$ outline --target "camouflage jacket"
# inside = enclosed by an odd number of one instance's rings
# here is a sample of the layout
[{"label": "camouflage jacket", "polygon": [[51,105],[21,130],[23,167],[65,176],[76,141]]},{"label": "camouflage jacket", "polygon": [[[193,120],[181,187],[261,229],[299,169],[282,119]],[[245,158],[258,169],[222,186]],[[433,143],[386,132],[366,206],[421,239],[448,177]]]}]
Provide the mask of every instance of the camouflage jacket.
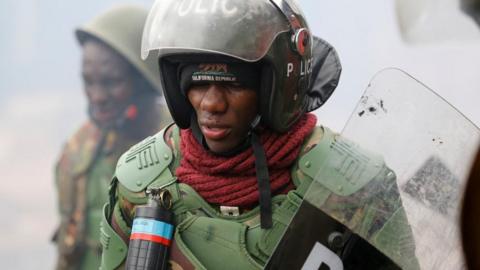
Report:
[{"label": "camouflage jacket", "polygon": [[57,269],[97,269],[100,263],[100,248],[98,230],[101,208],[108,199],[108,186],[118,158],[125,151],[137,141],[135,140],[122,138],[117,131],[102,131],[91,122],[86,122],[80,128],[65,144],[55,169],[55,183],[57,188],[58,206],[60,217],[60,224],[54,236],[58,249]]}]

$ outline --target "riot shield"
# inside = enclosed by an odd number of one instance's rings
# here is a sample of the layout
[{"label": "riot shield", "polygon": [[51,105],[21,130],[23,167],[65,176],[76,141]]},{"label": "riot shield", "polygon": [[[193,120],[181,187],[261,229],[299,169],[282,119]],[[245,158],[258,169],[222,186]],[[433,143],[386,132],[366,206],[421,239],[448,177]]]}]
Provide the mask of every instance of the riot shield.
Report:
[{"label": "riot shield", "polygon": [[327,147],[334,154],[301,164],[312,171],[312,181],[301,205],[267,265],[269,269],[465,269],[460,242],[458,220],[461,194],[479,143],[479,129],[446,101],[411,76],[397,69],[387,69],[377,74],[367,88],[341,135],[335,135]]}]

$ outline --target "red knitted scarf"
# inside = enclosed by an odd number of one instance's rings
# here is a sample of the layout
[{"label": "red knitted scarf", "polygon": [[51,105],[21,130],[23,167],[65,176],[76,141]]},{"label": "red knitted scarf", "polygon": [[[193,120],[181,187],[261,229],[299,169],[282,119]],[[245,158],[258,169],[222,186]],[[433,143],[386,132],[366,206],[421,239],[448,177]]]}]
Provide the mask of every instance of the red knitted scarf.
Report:
[{"label": "red knitted scarf", "polygon": [[[255,168],[255,162],[252,147],[232,157],[217,156],[209,152],[195,140],[191,130],[181,130],[181,152],[183,157],[179,166],[176,171],[176,175],[181,183],[186,183],[192,187],[209,203],[229,206],[252,207],[258,204],[259,196]],[[273,195],[287,192],[293,188],[290,171],[291,167],[297,158],[306,137],[312,133],[316,123],[316,117],[312,114],[306,114],[285,134],[274,133],[268,130],[261,131],[260,138],[266,155],[269,171],[271,191]]]}]

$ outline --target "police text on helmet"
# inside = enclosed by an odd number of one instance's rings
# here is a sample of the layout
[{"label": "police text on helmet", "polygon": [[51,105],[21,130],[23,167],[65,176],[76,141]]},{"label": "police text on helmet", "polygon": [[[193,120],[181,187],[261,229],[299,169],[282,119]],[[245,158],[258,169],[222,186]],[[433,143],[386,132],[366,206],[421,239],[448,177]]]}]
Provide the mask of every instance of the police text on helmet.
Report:
[{"label": "police text on helmet", "polygon": [[193,13],[194,14],[214,14],[220,12],[226,16],[230,16],[236,14],[238,11],[237,7],[229,7],[226,0],[196,0],[198,1],[192,0],[183,0],[177,4],[175,9],[177,10],[179,16],[183,17]]},{"label": "police text on helmet", "polygon": [[[309,58],[309,59],[302,61],[301,60],[300,71],[300,76],[311,74],[313,69],[313,58]],[[290,75],[294,70],[294,64],[290,62],[287,65],[287,77],[290,77]]]}]

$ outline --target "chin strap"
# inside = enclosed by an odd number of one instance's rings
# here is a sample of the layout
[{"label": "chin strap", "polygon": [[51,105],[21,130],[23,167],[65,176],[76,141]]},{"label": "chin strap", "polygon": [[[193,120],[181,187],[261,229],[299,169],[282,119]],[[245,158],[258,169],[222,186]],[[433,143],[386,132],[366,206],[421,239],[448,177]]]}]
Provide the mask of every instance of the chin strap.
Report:
[{"label": "chin strap", "polygon": [[270,181],[267,161],[266,157],[265,152],[258,136],[255,132],[251,132],[251,144],[254,152],[256,173],[257,180],[259,193],[259,197],[261,225],[261,229],[268,229],[272,227],[272,218],[271,195]]},{"label": "chin strap", "polygon": [[258,115],[251,124],[251,131],[249,135],[251,144],[253,151],[255,159],[255,163],[256,175],[259,193],[260,217],[261,229],[270,229],[272,226],[272,217],[271,194],[270,179],[269,175],[268,166],[266,155],[260,139],[255,131],[259,124],[262,116]]}]

